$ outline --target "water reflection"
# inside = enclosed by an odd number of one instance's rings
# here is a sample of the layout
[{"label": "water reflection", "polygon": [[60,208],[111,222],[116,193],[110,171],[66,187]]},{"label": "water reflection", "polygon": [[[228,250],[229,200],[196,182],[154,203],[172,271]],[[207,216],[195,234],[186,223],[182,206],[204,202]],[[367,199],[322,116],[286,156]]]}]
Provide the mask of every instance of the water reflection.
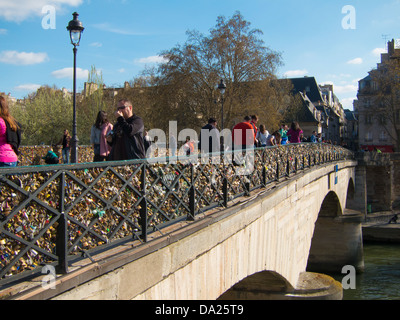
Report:
[{"label": "water reflection", "polygon": [[[365,269],[364,273],[358,274],[356,284],[356,290],[344,290],[344,300],[395,300],[400,299],[400,244],[364,244],[364,253]],[[334,278],[339,281],[342,281],[344,275],[335,275]]]}]

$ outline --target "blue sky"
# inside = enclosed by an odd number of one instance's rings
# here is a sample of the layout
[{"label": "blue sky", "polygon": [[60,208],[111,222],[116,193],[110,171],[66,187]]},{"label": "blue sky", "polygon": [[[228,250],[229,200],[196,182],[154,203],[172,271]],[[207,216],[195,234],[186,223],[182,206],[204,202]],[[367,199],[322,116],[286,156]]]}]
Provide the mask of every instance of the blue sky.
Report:
[{"label": "blue sky", "polygon": [[[120,86],[138,76],[145,66],[155,63],[160,52],[186,42],[186,30],[197,30],[205,34],[216,24],[217,17],[221,15],[229,18],[238,10],[253,27],[262,30],[264,43],[273,50],[281,53],[284,65],[278,69],[278,77],[293,77],[314,76],[319,84],[333,83],[335,93],[345,107],[352,109],[352,102],[356,97],[358,81],[380,62],[380,53],[386,48],[385,40],[400,38],[400,0],[352,0],[280,0],[217,0],[146,0],[0,0],[0,92],[10,93],[17,98],[22,98],[41,85],[55,86],[72,90],[72,73],[73,53],[66,27],[74,11],[78,12],[85,28],[77,56],[78,77],[77,88],[81,90],[92,65],[102,72],[104,82],[108,86]],[[345,6],[350,6],[354,11],[347,11]]]}]

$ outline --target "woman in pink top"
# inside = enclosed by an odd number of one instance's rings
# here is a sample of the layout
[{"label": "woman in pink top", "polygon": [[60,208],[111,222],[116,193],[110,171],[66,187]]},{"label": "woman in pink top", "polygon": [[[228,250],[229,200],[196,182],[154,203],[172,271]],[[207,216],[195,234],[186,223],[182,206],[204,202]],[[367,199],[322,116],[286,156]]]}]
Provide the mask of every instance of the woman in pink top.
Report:
[{"label": "woman in pink top", "polygon": [[17,133],[19,129],[18,125],[16,121],[9,113],[8,102],[4,96],[0,96],[0,167],[16,167],[18,162],[18,158],[16,153],[14,149],[9,140],[11,139],[17,143]]},{"label": "woman in pink top", "polygon": [[291,138],[289,138],[290,143],[300,143],[301,141],[301,136],[303,133],[303,132],[298,123],[299,122],[292,122],[291,127],[287,133],[287,136]]},{"label": "woman in pink top", "polygon": [[106,161],[111,149],[110,145],[106,141],[107,137],[112,130],[113,129],[113,125],[109,123],[106,111],[99,111],[96,120],[95,124],[91,127],[91,143],[93,144],[94,156],[94,162]]}]

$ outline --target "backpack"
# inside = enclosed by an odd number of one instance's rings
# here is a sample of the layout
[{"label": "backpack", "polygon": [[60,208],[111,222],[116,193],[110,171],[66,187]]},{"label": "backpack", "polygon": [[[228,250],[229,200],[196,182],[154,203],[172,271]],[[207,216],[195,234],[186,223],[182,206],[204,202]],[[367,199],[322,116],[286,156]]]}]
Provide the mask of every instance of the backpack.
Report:
[{"label": "backpack", "polygon": [[7,121],[4,121],[6,125],[6,137],[7,141],[12,147],[14,151],[17,156],[19,155],[19,151],[18,149],[20,145],[21,141],[21,125],[17,122],[18,127],[16,132],[12,130],[11,129]]}]

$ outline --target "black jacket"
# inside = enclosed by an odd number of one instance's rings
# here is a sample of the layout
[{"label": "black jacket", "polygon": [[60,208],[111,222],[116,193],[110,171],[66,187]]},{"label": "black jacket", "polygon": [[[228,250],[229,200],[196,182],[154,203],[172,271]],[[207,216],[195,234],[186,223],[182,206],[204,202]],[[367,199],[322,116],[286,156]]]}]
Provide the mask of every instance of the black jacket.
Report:
[{"label": "black jacket", "polygon": [[122,116],[117,118],[117,122],[114,126],[112,140],[111,144],[112,148],[108,159],[112,161],[121,160],[140,159],[144,159],[145,157],[144,138],[143,140],[144,125],[143,120],[138,116],[134,115],[126,120]]},{"label": "black jacket", "polygon": [[21,125],[18,123],[17,122],[18,128],[16,132],[12,130],[11,130],[10,126],[7,121],[5,121],[6,125],[6,135],[7,141],[12,147],[17,156],[19,153],[18,149],[20,145],[21,141]]},{"label": "black jacket", "polygon": [[[199,147],[202,153],[206,153],[211,152],[209,153],[221,151],[220,150],[220,140],[219,142],[220,137],[218,129],[214,127],[210,124],[208,124],[203,127],[202,127],[200,132]],[[206,143],[202,143],[202,130],[206,130],[209,132],[209,136],[208,149],[208,151],[206,147],[207,145]],[[212,132],[210,131],[215,130]]]}]

